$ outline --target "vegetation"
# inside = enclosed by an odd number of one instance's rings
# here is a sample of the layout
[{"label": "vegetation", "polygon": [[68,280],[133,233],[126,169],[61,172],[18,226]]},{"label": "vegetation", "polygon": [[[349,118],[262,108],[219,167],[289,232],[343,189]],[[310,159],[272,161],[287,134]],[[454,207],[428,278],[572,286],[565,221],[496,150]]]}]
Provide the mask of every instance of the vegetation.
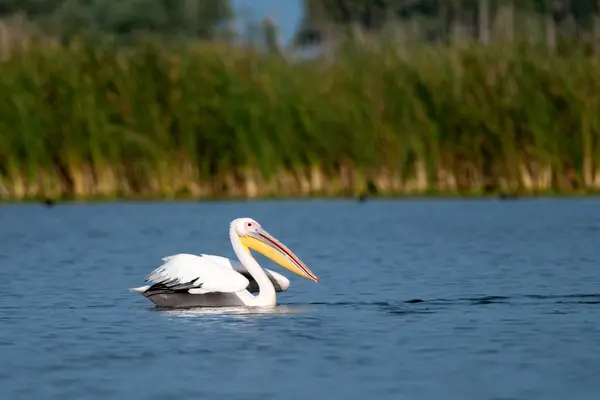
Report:
[{"label": "vegetation", "polygon": [[219,35],[234,17],[229,0],[59,0],[0,0],[0,16],[9,17],[20,14],[37,23],[46,32],[66,39],[75,35],[84,35],[95,38],[107,36],[127,40],[140,31],[151,32],[155,35],[167,37],[212,38]]},{"label": "vegetation", "polygon": [[263,49],[226,40],[167,40],[156,37],[124,42],[111,36],[35,37],[17,34],[0,50],[0,198],[18,200],[34,198],[193,197],[352,195],[367,192],[385,195],[425,193],[553,192],[572,193],[600,191],[600,62],[594,42],[580,37],[562,37],[549,48],[547,38],[515,37],[507,41],[453,41],[447,44],[431,43],[380,33],[377,40],[360,35],[337,41],[322,58],[299,58],[279,48],[272,26],[267,26]]},{"label": "vegetation", "polygon": [[558,37],[566,35],[579,36],[592,34],[597,35],[600,0],[529,0],[525,1],[511,0],[304,0],[304,14],[302,25],[296,34],[296,41],[301,44],[326,42],[336,37],[336,28],[356,24],[370,33],[378,33],[385,30],[391,25],[401,24],[410,28],[412,37],[419,36],[421,40],[445,42],[476,39],[485,44],[494,39],[516,36],[530,38],[542,24],[542,34],[551,47]]},{"label": "vegetation", "polygon": [[569,191],[600,188],[600,65],[597,59],[573,52],[568,58],[530,49],[480,47],[418,48],[399,53],[394,47],[347,47],[332,61],[291,61],[280,56],[221,44],[198,44],[166,49],[158,42],[147,42],[127,51],[75,41],[69,46],[34,44],[0,63],[0,194],[9,198],[73,196],[78,197],[146,195],[228,196],[346,194],[372,189],[385,194],[431,191],[538,190]]}]

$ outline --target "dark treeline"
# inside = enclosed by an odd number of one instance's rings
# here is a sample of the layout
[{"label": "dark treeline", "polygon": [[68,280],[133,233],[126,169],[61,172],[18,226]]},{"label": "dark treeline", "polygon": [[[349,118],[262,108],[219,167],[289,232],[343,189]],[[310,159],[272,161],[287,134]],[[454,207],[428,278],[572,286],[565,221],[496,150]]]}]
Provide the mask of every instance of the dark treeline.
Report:
[{"label": "dark treeline", "polygon": [[[227,1],[92,1],[0,1],[0,13],[6,20],[0,29],[0,83],[0,198],[170,196],[298,196],[354,194],[366,191],[389,195],[412,193],[581,192],[600,191],[600,67],[593,43],[599,32],[597,2],[524,2],[515,0],[307,1],[304,21],[294,42],[303,47],[318,43],[329,57],[303,60],[293,48],[280,48],[273,24],[239,34],[232,27],[233,12]],[[13,24],[16,13],[27,25]]]},{"label": "dark treeline", "polygon": [[167,36],[178,36],[198,38],[213,38],[221,32],[227,30],[234,16],[229,0],[56,0],[0,0],[0,17],[8,17],[20,14],[35,22],[47,32],[66,38],[83,34],[116,36],[120,38],[139,32],[146,32]]},{"label": "dark treeline", "polygon": [[305,11],[302,25],[298,31],[295,40],[298,45],[307,45],[326,42],[333,39],[340,30],[349,25],[356,25],[368,33],[380,33],[391,27],[403,26],[409,31],[412,39],[446,43],[472,39],[487,43],[496,39],[518,38],[532,40],[543,39],[550,49],[554,50],[561,38],[573,38],[586,39],[591,42],[600,37],[600,25],[598,21],[600,14],[600,0],[402,0],[304,0]]},{"label": "dark treeline", "polygon": [[[476,39],[485,43],[496,38],[504,39],[508,36],[534,36],[539,29],[548,43],[553,47],[560,36],[597,38],[600,34],[600,0],[349,0],[304,0],[304,17],[295,37],[294,45],[304,46],[331,40],[343,29],[354,24],[368,33],[380,33],[390,26],[410,26],[411,37],[421,40],[448,42],[454,39]],[[115,36],[121,39],[143,32],[168,37],[212,39],[217,37],[230,39],[234,37],[232,24],[235,16],[229,0],[57,0],[0,0],[0,18],[21,14],[34,21],[46,31],[64,38],[84,34],[95,36]]]}]

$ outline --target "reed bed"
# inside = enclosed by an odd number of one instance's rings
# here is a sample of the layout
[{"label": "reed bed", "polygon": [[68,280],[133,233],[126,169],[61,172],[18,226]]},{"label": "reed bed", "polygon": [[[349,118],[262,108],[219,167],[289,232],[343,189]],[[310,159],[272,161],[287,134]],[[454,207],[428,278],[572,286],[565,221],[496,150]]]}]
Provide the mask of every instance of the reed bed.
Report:
[{"label": "reed bed", "polygon": [[600,189],[600,64],[598,58],[573,50],[566,56],[530,46],[506,45],[434,47],[357,46],[345,48],[334,57],[320,60],[301,60],[222,43],[202,43],[174,46],[148,41],[127,49],[75,40],[68,44],[31,44],[0,61],[0,199],[19,200],[44,197],[57,198],[195,197],[336,196],[368,192],[384,195],[439,193],[541,192],[591,192]]}]

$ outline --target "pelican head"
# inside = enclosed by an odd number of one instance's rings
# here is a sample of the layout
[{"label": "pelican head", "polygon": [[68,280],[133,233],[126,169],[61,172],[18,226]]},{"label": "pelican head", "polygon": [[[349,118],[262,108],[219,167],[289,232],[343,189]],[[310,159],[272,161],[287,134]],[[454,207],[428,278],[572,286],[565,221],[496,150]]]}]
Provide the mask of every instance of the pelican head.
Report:
[{"label": "pelican head", "polygon": [[248,252],[251,249],[257,251],[292,272],[302,277],[318,283],[318,278],[294,253],[278,240],[263,229],[259,223],[250,218],[240,218],[233,221],[232,224],[235,232]]}]

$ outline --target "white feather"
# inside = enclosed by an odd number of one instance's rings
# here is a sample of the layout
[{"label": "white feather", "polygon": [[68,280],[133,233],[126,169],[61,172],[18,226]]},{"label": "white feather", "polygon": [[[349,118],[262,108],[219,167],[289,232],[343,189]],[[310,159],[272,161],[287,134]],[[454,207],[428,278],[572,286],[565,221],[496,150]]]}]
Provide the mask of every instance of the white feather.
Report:
[{"label": "white feather", "polygon": [[243,290],[249,285],[249,281],[241,274],[237,272],[232,268],[217,262],[204,255],[199,256],[190,254],[179,254],[163,258],[164,263],[149,274],[146,280],[147,282],[162,283],[169,285],[189,284],[193,282],[188,290],[189,293],[198,294],[214,292],[218,292],[231,293]]},{"label": "white feather", "polygon": [[128,289],[131,291],[134,291],[141,294],[148,290],[151,286],[152,285],[145,285],[139,287],[133,288]]},{"label": "white feather", "polygon": [[[201,254],[201,256],[206,258],[218,264],[232,269],[240,273],[249,273],[245,267],[241,262],[237,260],[233,260],[225,257],[213,255]],[[286,291],[290,286],[290,282],[288,278],[283,275],[279,273],[266,268],[262,268],[265,270],[272,280],[275,280],[281,289],[281,291]]]}]

